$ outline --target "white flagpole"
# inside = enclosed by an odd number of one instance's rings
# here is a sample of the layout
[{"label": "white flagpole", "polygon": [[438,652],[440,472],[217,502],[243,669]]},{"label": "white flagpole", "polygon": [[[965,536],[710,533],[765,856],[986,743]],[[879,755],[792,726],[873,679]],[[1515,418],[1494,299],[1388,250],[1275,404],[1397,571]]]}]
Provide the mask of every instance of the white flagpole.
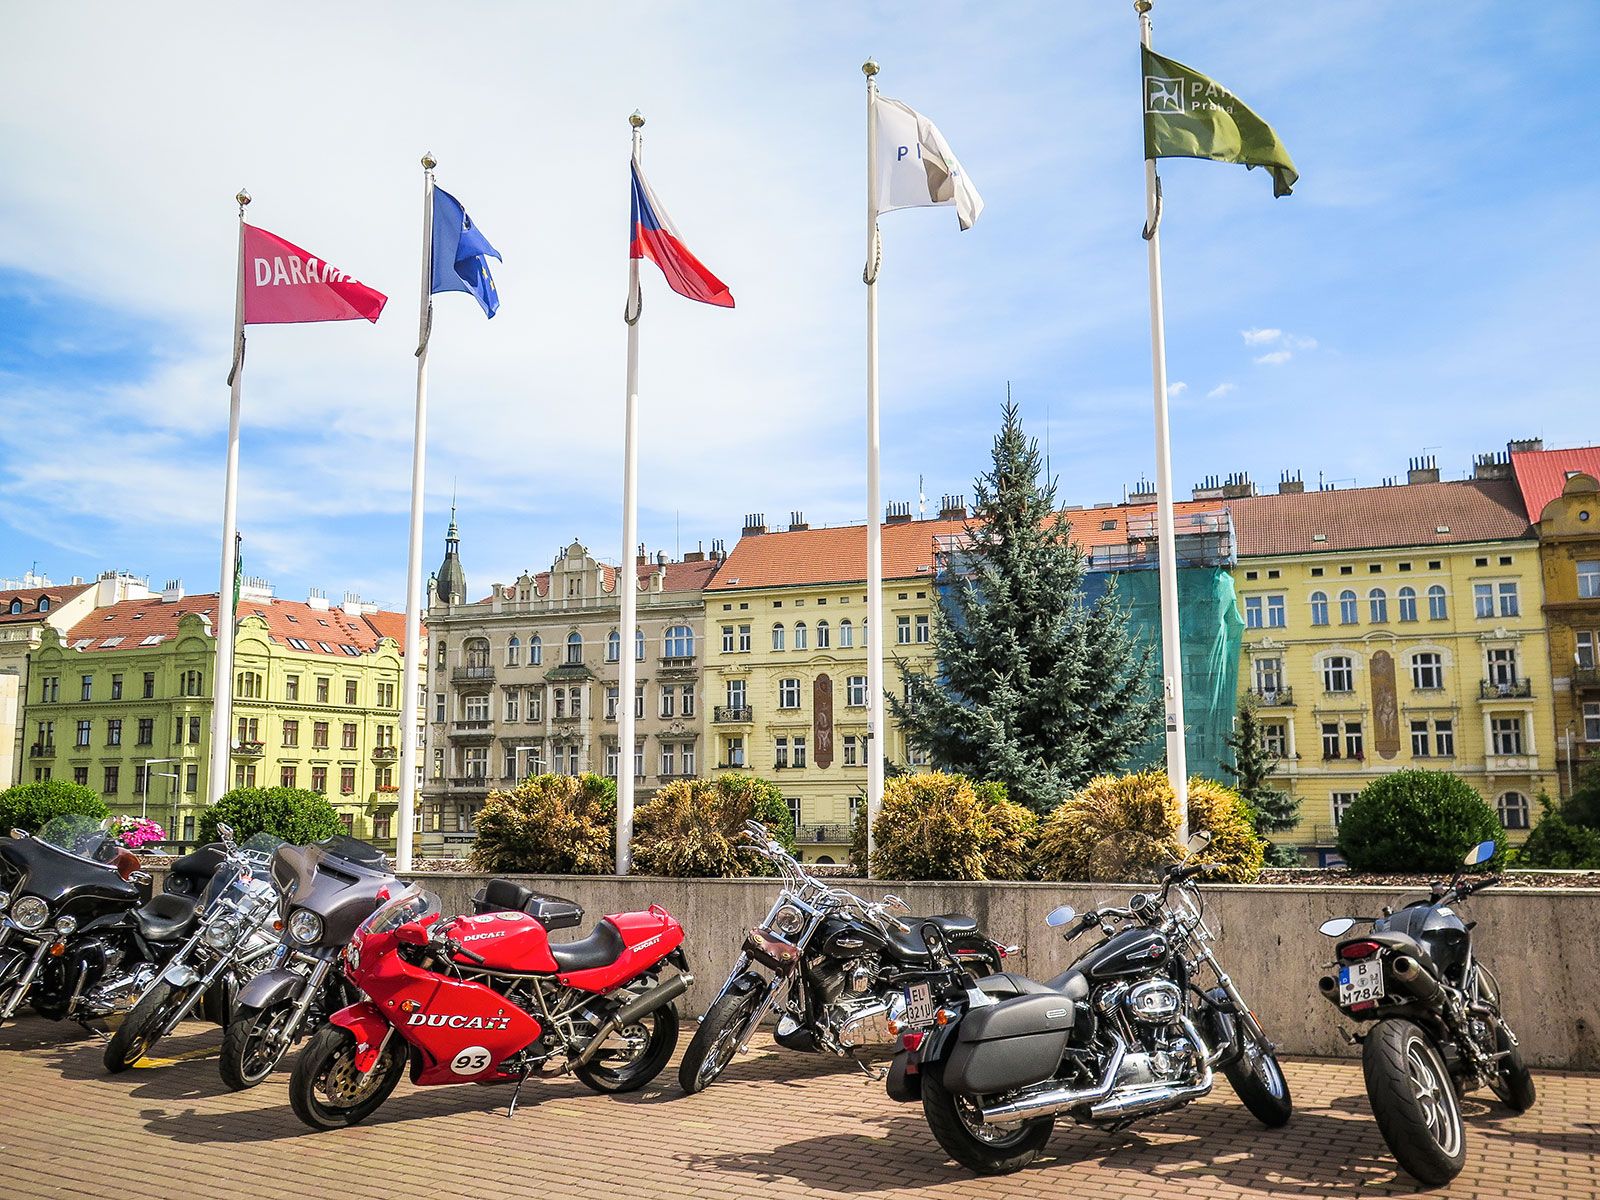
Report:
[{"label": "white flagpole", "polygon": [[418,749],[416,729],[419,717],[419,681],[421,674],[422,571],[427,411],[427,359],[431,333],[432,231],[435,158],[426,152],[420,161],[424,171],[423,228],[415,414],[407,579],[406,639],[403,656],[401,719],[401,772],[397,818],[397,870],[404,872],[412,869]]},{"label": "white flagpole", "polygon": [[248,192],[242,188],[236,195],[239,224],[236,269],[236,305],[233,344],[233,363],[229,378],[231,391],[229,429],[226,464],[220,578],[215,626],[216,648],[214,667],[210,764],[206,792],[207,803],[215,804],[226,791],[232,744],[232,683],[236,614],[233,603],[237,550],[237,497],[242,377],[244,363],[245,207],[252,201]]},{"label": "white flagpole", "polygon": [[[638,321],[642,313],[638,258],[629,257],[629,290],[625,308],[627,343],[622,541],[623,545],[615,585],[621,600],[620,627],[622,646],[619,665],[618,756],[615,868],[617,875],[630,874],[634,803],[635,698],[637,671],[635,653],[638,577],[636,564],[637,532]],[[628,118],[632,129],[632,159],[640,161],[643,118],[637,111]]]},{"label": "white flagpole", "polygon": [[[1159,237],[1160,191],[1155,159],[1146,159],[1146,177],[1148,265],[1150,293],[1155,433],[1159,572],[1167,771],[1179,811],[1179,841],[1187,842],[1189,835],[1186,753],[1172,479]],[[1150,0],[1135,0],[1144,48],[1151,48]]]},{"label": "white flagpole", "polygon": [[884,786],[884,757],[887,750],[883,650],[882,511],[879,480],[880,432],[877,295],[876,288],[880,249],[877,225],[877,138],[874,105],[878,64],[869,58],[861,67],[867,81],[867,261],[864,273],[867,295],[867,620],[869,719],[868,754],[867,875],[872,876],[871,859],[875,850],[874,825],[881,809]]}]

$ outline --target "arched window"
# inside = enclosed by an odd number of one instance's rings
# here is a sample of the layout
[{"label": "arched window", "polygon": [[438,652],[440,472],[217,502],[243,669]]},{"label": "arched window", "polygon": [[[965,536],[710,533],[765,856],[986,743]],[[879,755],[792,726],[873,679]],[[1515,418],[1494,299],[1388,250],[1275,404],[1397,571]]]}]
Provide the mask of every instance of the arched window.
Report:
[{"label": "arched window", "polygon": [[777,623],[772,626],[771,637],[771,646],[774,651],[784,651],[786,642],[785,626],[781,623]]},{"label": "arched window", "polygon": [[665,632],[663,640],[664,658],[693,658],[695,651],[693,630],[688,626],[678,625],[668,628]]},{"label": "arched window", "polygon": [[51,604],[49,597],[41,597],[38,602],[37,607],[37,611],[41,612],[49,612]]},{"label": "arched window", "polygon": [[490,666],[490,646],[488,640],[483,638],[473,638],[466,641],[464,645],[465,657],[465,664],[469,669],[484,670]]},{"label": "arched window", "polygon": [[799,650],[808,649],[808,631],[805,622],[796,622],[793,631],[793,648]]},{"label": "arched window", "polygon": [[1312,592],[1310,597],[1311,613],[1311,623],[1315,626],[1323,626],[1329,624],[1329,611],[1327,594],[1321,591]]},{"label": "arched window", "polygon": [[613,630],[607,635],[605,659],[608,663],[620,662],[621,644],[620,632]]},{"label": "arched window", "polygon": [[1369,598],[1370,621],[1376,624],[1386,623],[1388,619],[1387,598],[1385,590],[1379,587],[1374,587],[1369,592]]},{"label": "arched window", "polygon": [[534,635],[530,640],[528,646],[528,664],[532,666],[542,665],[542,640],[539,635]]},{"label": "arched window", "polygon": [[1498,814],[1503,827],[1509,830],[1523,830],[1530,828],[1530,809],[1528,797],[1521,792],[1509,791],[1499,796],[1497,802]]},{"label": "arched window", "polygon": [[1415,622],[1418,618],[1416,593],[1414,588],[1407,586],[1401,588],[1397,594],[1398,604],[1398,614],[1400,622]]},{"label": "arched window", "polygon": [[844,648],[854,648],[854,628],[850,619],[842,619],[839,624],[839,647]]},{"label": "arched window", "polygon": [[517,635],[512,635],[507,644],[507,651],[506,662],[508,666],[520,666],[521,648],[521,643]]},{"label": "arched window", "polygon": [[1339,597],[1341,617],[1341,624],[1354,624],[1358,622],[1358,602],[1356,593],[1350,589],[1346,589],[1341,592]]},{"label": "arched window", "polygon": [[816,648],[821,649],[831,648],[831,634],[829,624],[826,620],[818,620],[815,629],[815,636]]},{"label": "arched window", "polygon": [[1447,620],[1447,610],[1446,591],[1442,585],[1431,585],[1428,590],[1428,604],[1430,620]]},{"label": "arched window", "polygon": [[23,610],[23,605],[21,599],[13,599],[10,605],[9,611],[13,615],[21,614]]},{"label": "arched window", "polygon": [[566,648],[566,665],[582,665],[584,644],[581,633],[574,631],[567,637]]},{"label": "arched window", "polygon": [[635,643],[635,657],[636,661],[644,661],[645,655],[645,638],[642,629],[636,628]]}]

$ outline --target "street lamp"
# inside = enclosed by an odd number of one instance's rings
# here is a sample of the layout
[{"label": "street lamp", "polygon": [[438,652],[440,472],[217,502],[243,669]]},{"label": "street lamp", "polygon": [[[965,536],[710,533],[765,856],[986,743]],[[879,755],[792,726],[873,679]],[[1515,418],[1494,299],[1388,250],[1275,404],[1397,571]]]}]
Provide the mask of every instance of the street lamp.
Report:
[{"label": "street lamp", "polygon": [[[513,747],[513,752],[519,754],[525,751],[530,752],[530,757],[528,761],[528,775],[535,774],[534,768],[541,765],[542,761],[539,756],[543,747],[539,745],[520,745]],[[523,779],[528,777],[524,774]]]},{"label": "street lamp", "polygon": [[[141,800],[141,820],[147,819],[147,811],[150,776],[169,778],[169,807],[174,815],[174,820],[176,815],[175,798],[176,785],[179,776],[176,770],[169,772],[153,772],[148,769],[155,764],[175,764],[182,761],[178,758],[165,757],[161,758],[148,758],[144,760],[146,780]],[[169,830],[168,835],[170,840],[173,831]]]}]

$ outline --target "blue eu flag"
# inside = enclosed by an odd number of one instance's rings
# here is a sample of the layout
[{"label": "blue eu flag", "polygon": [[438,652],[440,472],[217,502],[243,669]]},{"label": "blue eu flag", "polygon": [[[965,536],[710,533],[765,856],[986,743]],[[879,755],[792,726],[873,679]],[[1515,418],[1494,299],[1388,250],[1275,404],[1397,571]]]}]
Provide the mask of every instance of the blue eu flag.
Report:
[{"label": "blue eu flag", "polygon": [[487,257],[503,260],[466,213],[460,202],[447,192],[435,187],[433,192],[432,269],[431,293],[453,290],[467,292],[475,296],[487,317],[493,318],[499,306],[498,294],[488,266]]}]

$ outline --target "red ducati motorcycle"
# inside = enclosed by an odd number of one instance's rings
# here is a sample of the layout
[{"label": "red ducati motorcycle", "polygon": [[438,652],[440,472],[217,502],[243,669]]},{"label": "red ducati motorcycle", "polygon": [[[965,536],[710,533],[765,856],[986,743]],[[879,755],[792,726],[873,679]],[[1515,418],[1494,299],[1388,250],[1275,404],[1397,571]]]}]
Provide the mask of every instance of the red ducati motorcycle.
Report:
[{"label": "red ducati motorcycle", "polygon": [[413,883],[379,908],[357,929],[346,952],[345,974],[369,999],[336,1012],[303,1049],[290,1081],[291,1105],[302,1121],[318,1131],[356,1124],[379,1108],[408,1066],[415,1085],[516,1082],[510,1110],[514,1114],[521,1085],[533,1072],[559,1062],[597,1092],[624,1092],[643,1087],[665,1067],[677,1042],[679,1022],[674,1003],[693,983],[682,949],[683,927],[660,907],[604,917],[589,936],[576,942],[551,944],[544,924],[524,911],[501,911],[443,919],[437,896]]}]

